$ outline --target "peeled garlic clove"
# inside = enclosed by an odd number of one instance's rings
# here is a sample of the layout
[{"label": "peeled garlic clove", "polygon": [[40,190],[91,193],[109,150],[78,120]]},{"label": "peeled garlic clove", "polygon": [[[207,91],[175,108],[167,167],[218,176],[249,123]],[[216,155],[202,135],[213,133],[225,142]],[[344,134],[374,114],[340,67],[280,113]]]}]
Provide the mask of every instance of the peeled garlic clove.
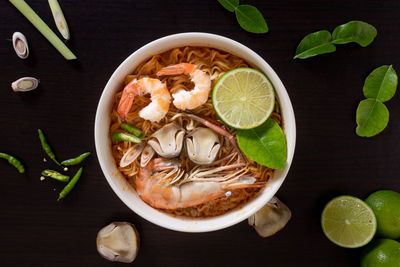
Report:
[{"label": "peeled garlic clove", "polygon": [[11,86],[14,92],[24,92],[33,90],[37,88],[39,84],[39,80],[33,77],[24,77],[22,78],[21,78],[12,83]]},{"label": "peeled garlic clove", "polygon": [[22,33],[18,32],[14,32],[13,36],[12,37],[13,46],[16,53],[21,59],[23,59],[27,58],[29,54],[29,50],[28,43],[26,38]]},{"label": "peeled garlic clove", "polygon": [[141,153],[143,149],[143,143],[140,143],[136,144],[127,150],[123,156],[120,161],[120,167],[125,167],[127,166],[136,160]]},{"label": "peeled garlic clove", "polygon": [[266,205],[254,214],[248,218],[249,225],[254,227],[258,234],[262,237],[268,237],[273,235],[277,232],[284,228],[287,223],[291,217],[291,212],[288,207],[277,198],[273,197]]},{"label": "peeled garlic clove", "polygon": [[142,168],[146,166],[153,157],[155,153],[155,152],[151,146],[150,145],[146,145],[146,147],[144,148],[142,153],[141,156],[140,164]]},{"label": "peeled garlic clove", "polygon": [[136,229],[133,224],[126,222],[113,222],[103,228],[98,232],[96,242],[98,251],[101,256],[111,261],[116,261],[120,262],[129,263],[133,262],[138,252],[139,246],[139,235]]}]

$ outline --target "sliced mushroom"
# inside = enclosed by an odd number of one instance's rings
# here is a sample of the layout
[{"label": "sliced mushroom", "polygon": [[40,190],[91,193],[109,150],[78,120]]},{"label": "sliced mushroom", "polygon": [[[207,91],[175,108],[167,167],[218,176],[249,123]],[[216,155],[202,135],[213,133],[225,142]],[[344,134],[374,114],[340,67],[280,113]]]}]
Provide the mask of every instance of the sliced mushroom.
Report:
[{"label": "sliced mushroom", "polygon": [[183,140],[185,133],[184,129],[174,122],[173,122],[166,125],[154,133],[148,143],[156,152],[159,156],[166,158],[170,158],[177,157],[181,153],[183,142]]},{"label": "sliced mushroom", "polygon": [[291,212],[289,208],[277,198],[273,197],[266,205],[254,214],[248,218],[249,225],[254,227],[258,234],[262,237],[268,237],[273,235],[277,232],[284,228],[287,223],[291,217]]},{"label": "sliced mushroom", "polygon": [[155,152],[151,146],[150,145],[146,145],[146,146],[143,150],[141,156],[140,164],[142,168],[146,166],[153,157],[155,153]]},{"label": "sliced mushroom", "polygon": [[122,167],[125,167],[129,165],[137,159],[138,157],[142,152],[144,146],[143,143],[140,143],[136,144],[127,150],[121,159],[119,164],[121,168]]},{"label": "sliced mushroom", "polygon": [[113,222],[103,228],[98,232],[96,241],[97,245],[97,249],[100,255],[105,258],[111,261],[116,261],[120,262],[129,263],[133,262],[136,257],[139,247],[139,235],[136,229],[133,224],[126,222]]},{"label": "sliced mushroom", "polygon": [[187,154],[191,161],[197,164],[202,165],[210,164],[215,160],[220,148],[220,142],[217,134],[213,131],[207,128],[199,127],[190,132],[186,138],[186,142]]}]

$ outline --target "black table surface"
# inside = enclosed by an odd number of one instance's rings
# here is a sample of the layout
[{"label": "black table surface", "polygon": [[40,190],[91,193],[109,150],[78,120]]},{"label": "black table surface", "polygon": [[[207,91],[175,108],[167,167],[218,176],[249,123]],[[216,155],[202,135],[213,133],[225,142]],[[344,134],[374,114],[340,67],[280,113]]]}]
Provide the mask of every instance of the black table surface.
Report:
[{"label": "black table surface", "polygon": [[[233,13],[228,12],[216,1],[149,1],[73,0],[60,1],[67,19],[72,37],[68,44],[80,59],[74,62],[67,62],[7,0],[0,5],[0,61],[0,151],[11,153],[22,159],[27,168],[26,174],[21,175],[4,160],[0,162],[0,266],[111,266],[115,264],[102,259],[97,252],[95,241],[98,229],[112,221],[129,221],[135,224],[141,236],[141,248],[133,266],[239,266],[261,264],[265,266],[359,266],[359,250],[344,249],[336,246],[326,239],[320,227],[320,214],[327,201],[336,195],[347,194],[364,198],[373,191],[386,188],[400,191],[399,151],[400,147],[400,99],[397,94],[387,105],[390,112],[390,122],[383,132],[373,138],[360,138],[355,133],[355,112],[359,101],[363,99],[362,90],[364,79],[376,67],[390,63],[400,72],[400,1],[364,0],[296,0],[242,1],[243,4],[254,4],[264,14],[270,29],[269,33],[259,35],[246,32],[239,27]],[[260,238],[245,221],[223,230],[198,234],[182,233],[164,229],[141,218],[124,205],[109,186],[101,170],[95,153],[94,136],[94,121],[97,104],[105,84],[118,65],[130,54],[150,41],[171,34],[191,31],[215,33],[237,40],[261,55],[276,71],[285,85],[292,101],[297,122],[297,142],[293,164],[285,182],[277,194],[292,210],[293,217],[284,230],[267,239]],[[353,44],[339,46],[335,53],[304,60],[292,60],[297,45],[306,34],[322,29],[333,30],[336,26],[351,20],[363,20],[375,26],[379,32],[375,41],[366,48]],[[84,163],[84,174],[74,191],[62,202],[55,201],[63,185],[50,179],[40,181],[40,171],[54,165],[43,162],[43,155],[37,135],[37,128],[43,128],[59,159],[64,159],[89,150],[94,154]],[[9,40],[15,31],[23,32],[27,36],[31,51],[29,58],[23,61],[16,56]],[[27,93],[14,93],[9,86],[11,82],[26,75],[40,78],[40,89]],[[33,9],[56,31],[47,1],[28,1]],[[70,174],[77,170],[71,167]]]}]

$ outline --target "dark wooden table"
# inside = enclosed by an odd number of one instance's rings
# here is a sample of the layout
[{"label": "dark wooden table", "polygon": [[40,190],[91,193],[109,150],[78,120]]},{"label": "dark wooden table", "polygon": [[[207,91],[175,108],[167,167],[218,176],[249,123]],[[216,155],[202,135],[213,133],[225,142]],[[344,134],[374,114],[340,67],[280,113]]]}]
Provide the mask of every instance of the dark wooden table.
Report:
[{"label": "dark wooden table", "polygon": [[[0,7],[0,63],[0,151],[11,153],[22,159],[28,169],[25,175],[20,175],[2,159],[0,163],[0,266],[110,266],[114,265],[99,256],[96,250],[95,240],[98,229],[114,220],[126,220],[135,224],[141,234],[142,246],[134,265],[143,266],[358,266],[359,251],[339,248],[326,239],[320,227],[320,215],[323,207],[331,197],[341,194],[349,194],[364,198],[373,191],[385,188],[400,191],[399,151],[400,147],[400,99],[398,94],[387,104],[391,115],[388,127],[380,134],[372,138],[360,138],[355,133],[355,110],[362,97],[363,80],[375,68],[384,64],[392,64],[400,72],[400,1],[364,0],[307,1],[300,0],[242,1],[257,6],[264,15],[270,28],[270,33],[259,35],[247,33],[239,27],[233,14],[223,9],[217,1],[130,1],[92,0],[88,1],[60,1],[70,27],[72,39],[67,43],[80,59],[74,62],[66,62],[58,53],[10,3],[4,0]],[[131,53],[152,40],[166,35],[188,31],[197,31],[215,33],[237,40],[260,54],[276,71],[286,86],[294,107],[297,123],[297,145],[293,164],[285,182],[277,194],[292,210],[293,216],[286,228],[271,238],[262,239],[244,222],[220,231],[198,234],[181,233],[163,229],[144,220],[135,214],[122,203],[107,184],[96,157],[94,143],[94,121],[97,103],[107,80],[118,65]],[[293,60],[294,51],[301,38],[311,32],[323,29],[333,30],[336,26],[351,20],[362,20],[374,25],[378,30],[378,36],[368,48],[362,48],[355,44],[339,46],[337,52],[305,60]],[[64,202],[57,202],[56,198],[63,185],[49,179],[39,181],[41,169],[55,166],[43,162],[43,155],[37,135],[37,128],[43,128],[59,159],[67,158],[85,151],[92,151],[94,155],[84,163],[84,175],[76,188]],[[31,54],[27,60],[17,58],[9,41],[14,31],[22,31],[29,40]],[[40,88],[30,93],[14,93],[9,86],[11,82],[23,76],[33,76],[41,79]],[[51,27],[55,28],[47,1],[31,1],[30,4]]]}]

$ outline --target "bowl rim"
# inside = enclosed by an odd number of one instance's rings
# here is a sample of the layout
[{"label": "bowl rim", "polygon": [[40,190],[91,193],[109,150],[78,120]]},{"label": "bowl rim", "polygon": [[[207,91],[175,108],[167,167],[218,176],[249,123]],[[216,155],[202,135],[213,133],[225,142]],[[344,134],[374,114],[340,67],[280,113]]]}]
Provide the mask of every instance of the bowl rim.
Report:
[{"label": "bowl rim", "polygon": [[[272,198],[281,186],[285,179],[290,168],[294,155],[296,140],[296,126],[293,108],[285,87],[280,79],[273,69],[264,59],[251,49],[244,45],[234,40],[220,35],[201,32],[186,32],[174,34],[159,38],[141,47],[132,53],[125,59],[122,62],[113,73],[107,82],[102,92],[96,111],[94,131],[96,152],[102,171],[109,185],[122,202],[138,215],[148,221],[167,229],[184,232],[205,232],[214,231],[226,228],[243,221],[256,212]],[[268,190],[270,197],[263,196],[268,186],[268,184],[259,195],[243,205],[239,210],[236,209],[215,217],[205,218],[189,218],[173,217],[172,220],[180,223],[178,224],[170,223],[156,218],[151,214],[147,214],[131,203],[129,201],[121,189],[105,163],[105,154],[111,147],[111,142],[108,134],[109,149],[100,146],[100,140],[102,137],[100,130],[100,122],[103,118],[101,112],[107,105],[106,94],[115,87],[116,80],[116,76],[125,69],[127,64],[137,57],[148,50],[168,42],[173,43],[173,41],[183,43],[180,45],[169,46],[165,45],[166,49],[160,49],[158,53],[167,51],[175,47],[192,46],[206,46],[216,48],[234,54],[238,49],[247,54],[263,66],[256,65],[269,79],[273,85],[275,92],[279,97],[282,113],[286,113],[283,117],[284,125],[284,129],[287,145],[287,164],[283,170],[275,170],[273,181],[274,187]],[[224,44],[228,44],[229,47],[219,46],[215,44],[209,44],[210,40]],[[217,223],[212,223],[199,227],[195,226],[204,222],[211,222],[217,218]],[[243,211],[243,209],[256,200],[259,200],[250,208]],[[281,173],[279,181],[275,181],[277,171]],[[233,212],[240,212],[235,216],[227,216]],[[156,53],[147,54],[141,62],[153,54],[158,54]],[[198,39],[203,39],[206,41],[194,42]],[[230,220],[223,220],[226,216]],[[290,134],[290,140],[288,140],[288,134]]]}]

